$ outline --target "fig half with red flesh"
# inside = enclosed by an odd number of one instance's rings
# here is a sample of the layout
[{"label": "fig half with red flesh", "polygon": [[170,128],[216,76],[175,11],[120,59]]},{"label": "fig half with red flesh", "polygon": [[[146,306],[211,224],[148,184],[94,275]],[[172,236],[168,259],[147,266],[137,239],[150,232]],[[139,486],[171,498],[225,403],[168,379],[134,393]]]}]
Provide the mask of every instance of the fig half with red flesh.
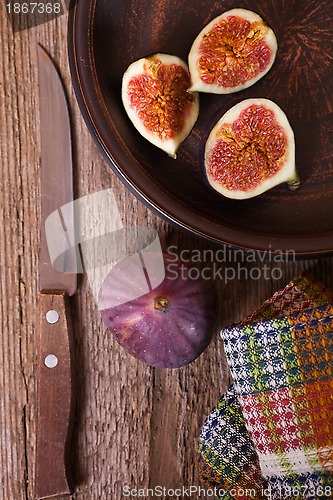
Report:
[{"label": "fig half with red flesh", "polygon": [[122,101],[128,116],[142,136],[174,158],[180,145],[191,131],[197,119],[199,111],[199,101],[197,93],[188,92],[191,84],[188,68],[185,62],[176,56],[159,53],[136,61],[131,64],[123,75],[122,88]]},{"label": "fig half with red flesh", "polygon": [[300,184],[295,165],[295,143],[293,131],[285,114],[278,105],[268,99],[247,99],[237,104],[224,114],[212,129],[206,142],[204,156],[205,174],[210,185],[221,194],[227,197],[235,199],[246,199],[259,195],[277,185],[287,181],[292,189],[297,188]]},{"label": "fig half with red flesh", "polygon": [[[174,255],[142,252],[146,266],[144,274],[139,259],[133,256],[122,260],[112,269],[102,285],[99,296],[99,309],[104,322],[117,341],[127,352],[147,365],[163,368],[175,368],[184,366],[195,360],[206,348],[210,342],[214,329],[216,314],[216,295],[211,281],[206,280],[197,273],[193,275],[191,264],[180,260]],[[144,292],[147,288],[147,276],[150,283],[160,283],[155,287],[150,286],[148,291]],[[163,276],[156,280],[161,272],[161,262],[164,267]]]},{"label": "fig half with red flesh", "polygon": [[189,56],[189,66],[192,82],[191,91],[197,91],[221,94],[226,94],[240,91],[254,84],[269,71],[275,60],[277,49],[277,41],[273,30],[267,26],[260,16],[251,11],[243,9],[233,9],[222,14],[214,19],[202,30],[193,43]]}]

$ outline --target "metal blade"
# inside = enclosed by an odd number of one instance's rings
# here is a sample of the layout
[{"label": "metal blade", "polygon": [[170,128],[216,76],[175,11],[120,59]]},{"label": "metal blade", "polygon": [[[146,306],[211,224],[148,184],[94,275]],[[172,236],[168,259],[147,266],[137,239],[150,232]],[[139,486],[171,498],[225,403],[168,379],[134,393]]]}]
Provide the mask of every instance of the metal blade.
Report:
[{"label": "metal blade", "polygon": [[[41,158],[41,224],[39,270],[40,291],[55,290],[66,290],[70,296],[75,293],[77,284],[76,269],[76,252],[74,232],[74,215],[72,218],[71,203],[73,199],[73,179],[71,138],[68,108],[61,80],[51,59],[42,47],[38,45],[38,59],[40,102]],[[50,250],[53,255],[55,249],[59,249],[57,262],[50,258]],[[63,217],[61,209],[67,203],[66,217]],[[45,227],[45,221],[48,228],[47,233]]]}]

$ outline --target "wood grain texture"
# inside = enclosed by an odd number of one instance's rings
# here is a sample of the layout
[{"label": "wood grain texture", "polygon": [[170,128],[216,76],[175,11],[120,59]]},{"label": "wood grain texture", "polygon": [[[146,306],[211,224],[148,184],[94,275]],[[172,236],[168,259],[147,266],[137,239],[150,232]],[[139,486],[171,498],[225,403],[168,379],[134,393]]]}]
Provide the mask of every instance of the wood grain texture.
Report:
[{"label": "wood grain texture", "polygon": [[[157,228],[164,248],[174,245],[179,249],[213,250],[208,245],[195,241],[165,224],[137,201],[122,185],[101,158],[82,120],[74,96],[68,67],[66,42],[67,16],[24,32],[13,34],[1,1],[0,84],[1,163],[0,178],[1,235],[0,239],[1,287],[0,313],[1,323],[0,352],[0,500],[24,500],[33,498],[34,459],[36,422],[36,374],[38,317],[37,302],[38,297],[39,193],[40,140],[39,135],[36,45],[39,41],[53,56],[61,72],[69,98],[74,137],[75,197],[112,187],[115,193],[121,214],[127,225],[150,225]],[[81,275],[78,294],[71,301],[74,330],[74,350],[77,386],[76,412],[71,454],[76,486],[73,498],[83,500],[121,500],[124,485],[134,488],[153,486],[177,487],[199,484],[195,468],[196,443],[203,420],[229,383],[229,374],[225,364],[222,343],[217,333],[207,351],[191,365],[180,370],[166,371],[146,367],[127,355],[115,342],[103,325],[86,277]],[[307,269],[317,278],[333,289],[333,259],[278,263],[268,261],[244,262],[238,253],[217,266],[235,270],[239,277],[228,281],[216,279],[220,299],[219,326],[241,319],[302,270]],[[269,274],[275,268],[280,270],[275,279],[247,279],[246,273],[257,267],[262,270],[266,264]],[[214,263],[202,263],[213,269]]]}]

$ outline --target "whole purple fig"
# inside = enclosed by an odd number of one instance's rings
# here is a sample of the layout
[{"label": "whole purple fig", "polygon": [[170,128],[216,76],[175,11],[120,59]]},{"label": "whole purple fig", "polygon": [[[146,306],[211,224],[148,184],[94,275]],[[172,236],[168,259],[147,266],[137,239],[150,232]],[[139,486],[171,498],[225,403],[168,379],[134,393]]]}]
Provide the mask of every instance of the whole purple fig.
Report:
[{"label": "whole purple fig", "polygon": [[207,347],[212,337],[216,315],[216,297],[214,288],[211,282],[203,279],[198,272],[191,278],[191,264],[180,261],[176,255],[142,252],[124,259],[116,264],[102,284],[99,296],[99,309],[106,325],[123,348],[136,358],[150,366],[165,368],[173,368],[185,366],[197,358]]}]

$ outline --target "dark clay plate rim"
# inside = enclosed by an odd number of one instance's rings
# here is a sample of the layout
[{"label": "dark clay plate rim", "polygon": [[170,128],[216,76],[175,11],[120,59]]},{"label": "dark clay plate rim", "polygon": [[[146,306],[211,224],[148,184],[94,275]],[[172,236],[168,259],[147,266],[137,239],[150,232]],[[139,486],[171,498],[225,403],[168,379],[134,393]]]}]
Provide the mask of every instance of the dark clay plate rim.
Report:
[{"label": "dark clay plate rim", "polygon": [[[285,252],[292,251],[299,255],[309,257],[329,254],[333,252],[333,236],[331,232],[308,236],[296,236],[251,232],[220,225],[211,220],[194,213],[174,198],[169,197],[167,193],[144,173],[137,161],[131,154],[110,119],[100,90],[94,64],[93,36],[96,1],[80,2],[72,0],[69,16],[68,33],[68,40],[69,60],[73,84],[77,100],[81,111],[89,130],[108,164],[120,179],[137,198],[161,217],[179,229],[184,230],[192,235],[219,245],[227,245],[247,250]],[[112,150],[106,145],[112,134]]]}]

